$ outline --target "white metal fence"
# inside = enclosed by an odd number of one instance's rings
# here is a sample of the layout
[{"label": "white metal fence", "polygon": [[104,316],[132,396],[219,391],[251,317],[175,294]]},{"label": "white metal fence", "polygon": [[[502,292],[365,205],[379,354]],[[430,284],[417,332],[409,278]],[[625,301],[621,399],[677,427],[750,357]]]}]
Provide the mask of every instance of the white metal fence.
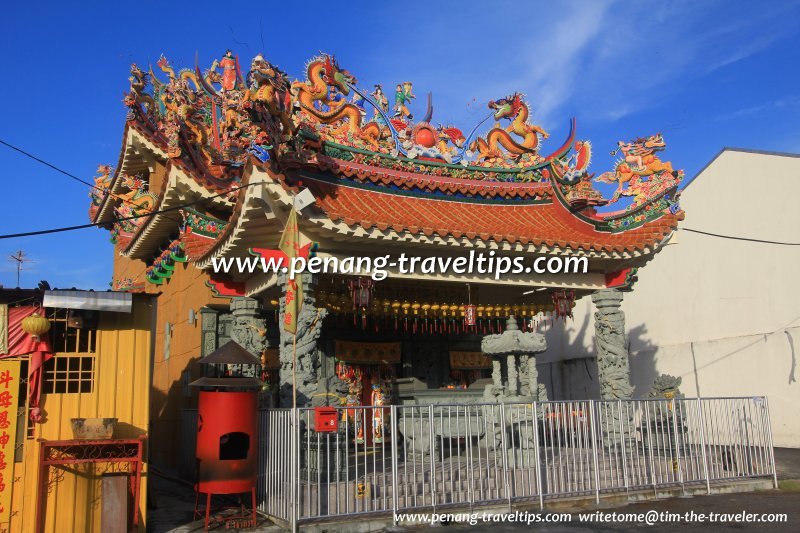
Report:
[{"label": "white metal fence", "polygon": [[259,492],[260,510],[292,530],[301,522],[369,514],[438,509],[530,501],[544,505],[545,500],[578,495],[593,495],[599,500],[601,493],[704,484],[709,491],[714,482],[761,477],[776,479],[767,398],[716,398],[449,405],[416,405],[338,408],[339,431],[328,433],[314,431],[314,409],[270,409],[261,413],[261,446]]}]

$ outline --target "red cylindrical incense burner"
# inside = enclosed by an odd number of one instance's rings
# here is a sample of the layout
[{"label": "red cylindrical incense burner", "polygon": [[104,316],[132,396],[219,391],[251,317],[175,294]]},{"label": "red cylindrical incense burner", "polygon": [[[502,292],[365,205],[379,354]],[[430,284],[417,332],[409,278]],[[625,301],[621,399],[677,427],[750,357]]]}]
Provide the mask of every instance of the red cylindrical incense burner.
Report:
[{"label": "red cylindrical incense burner", "polygon": [[199,394],[196,457],[198,461],[198,491],[202,493],[215,494],[231,494],[248,492],[255,486],[257,474],[258,456],[257,427],[257,391],[201,391]]}]

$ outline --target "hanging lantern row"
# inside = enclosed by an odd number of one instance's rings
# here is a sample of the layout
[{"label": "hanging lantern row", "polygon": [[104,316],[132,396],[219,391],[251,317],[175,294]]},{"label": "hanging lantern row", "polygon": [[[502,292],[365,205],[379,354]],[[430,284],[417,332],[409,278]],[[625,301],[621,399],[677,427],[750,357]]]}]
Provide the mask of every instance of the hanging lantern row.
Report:
[{"label": "hanging lantern row", "polygon": [[[516,317],[520,326],[523,330],[532,330],[542,325],[551,325],[554,319],[560,317],[556,312],[556,304],[550,303],[544,304],[506,305],[478,304],[436,303],[369,297],[370,305],[354,305],[352,297],[360,291],[369,290],[362,287],[353,287],[353,293],[331,293],[320,290],[316,295],[316,304],[329,310],[342,325],[352,318],[352,325],[366,329],[371,326],[376,331],[387,329],[426,333],[499,332],[503,330],[506,319],[512,315]],[[279,301],[273,299],[270,303],[277,312]],[[575,303],[572,299],[565,304],[574,307]]]}]

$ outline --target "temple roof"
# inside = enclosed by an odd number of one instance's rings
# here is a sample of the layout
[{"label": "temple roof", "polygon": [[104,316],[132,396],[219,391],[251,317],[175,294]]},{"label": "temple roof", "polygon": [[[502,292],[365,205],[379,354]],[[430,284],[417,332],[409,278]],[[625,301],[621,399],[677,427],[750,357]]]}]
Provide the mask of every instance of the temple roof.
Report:
[{"label": "temple roof", "polygon": [[[318,238],[343,239],[379,238],[387,241],[443,244],[457,247],[486,246],[533,253],[570,254],[615,260],[651,257],[683,218],[676,190],[684,174],[657,156],[667,146],[660,134],[617,144],[621,156],[613,169],[598,176],[590,172],[592,143],[576,139],[576,121],[571,119],[568,137],[540,155],[547,133],[530,119],[531,110],[520,92],[488,103],[495,121],[508,120],[507,128],[496,126],[479,135],[477,124],[467,136],[455,126],[431,126],[431,107],[423,120],[415,122],[406,108],[397,108],[392,118],[379,90],[369,94],[359,89],[354,78],[330,56],[322,55],[308,62],[306,80],[290,82],[284,73],[258,55],[246,76],[222,77],[213,69],[175,72],[163,57],[158,64],[167,82],[132,65],[131,91],[125,98],[128,114],[118,168],[101,167],[92,195],[91,219],[108,225],[121,254],[149,262],[148,278],[156,282],[169,276],[172,261],[191,260],[207,267],[210,256],[247,253],[248,246],[275,245],[292,195],[306,187],[316,196],[315,206],[300,214],[301,223]],[[592,184],[596,181],[618,184],[612,199],[604,198]],[[413,101],[412,83],[397,85],[407,102]],[[608,204],[624,206],[602,214],[594,208]]]},{"label": "temple roof", "polygon": [[301,174],[298,182],[311,190],[317,199],[316,204],[331,220],[344,223],[352,228],[359,226],[364,229],[392,230],[399,233],[434,235],[459,239],[493,241],[585,252],[628,252],[652,250],[676,228],[683,214],[669,214],[628,231],[617,232],[599,231],[593,224],[575,217],[567,208],[557,201],[538,202],[530,201],[509,202],[413,195],[385,187],[369,187],[352,182],[347,183]]}]

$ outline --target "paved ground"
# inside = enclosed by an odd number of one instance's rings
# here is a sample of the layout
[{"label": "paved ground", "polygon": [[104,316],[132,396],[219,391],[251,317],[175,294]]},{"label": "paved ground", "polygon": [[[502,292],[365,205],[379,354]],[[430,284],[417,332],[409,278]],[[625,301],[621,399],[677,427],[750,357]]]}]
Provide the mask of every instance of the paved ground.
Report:
[{"label": "paved ground", "polygon": [[776,448],[774,451],[775,455],[776,467],[779,479],[789,479],[800,480],[800,449],[792,448]]},{"label": "paved ground", "polygon": [[[148,532],[157,533],[190,533],[203,531],[203,520],[193,520],[195,498],[193,488],[188,484],[167,474],[159,474],[157,470],[151,470],[149,503],[147,525]],[[247,529],[242,531],[254,532],[279,531],[281,530],[263,517],[259,517],[258,529]],[[211,508],[215,511],[224,507],[238,504],[238,498],[236,501],[220,497],[214,497]],[[213,530],[222,531],[226,530],[224,525],[218,524]]]},{"label": "paved ground", "polygon": [[734,514],[744,512],[757,514],[768,513],[787,513],[788,523],[746,523],[739,521],[723,523],[689,523],[683,521],[660,522],[650,526],[646,521],[626,520],[620,523],[598,522],[580,522],[578,514],[573,514],[570,523],[561,522],[554,524],[517,524],[485,523],[479,520],[476,526],[462,525],[451,525],[435,527],[427,527],[423,526],[401,529],[408,532],[434,530],[443,533],[473,532],[490,530],[494,533],[528,532],[533,530],[548,532],[639,532],[644,528],[648,530],[668,533],[694,531],[747,531],[759,529],[777,532],[795,532],[800,530],[800,491],[782,491],[730,494],[682,498],[676,498],[632,504],[612,509],[608,508],[601,510],[606,513],[615,512],[619,515],[659,513],[665,518],[667,513],[676,513],[684,516],[688,513],[727,513]]},{"label": "paved ground", "polygon": [[194,495],[192,488],[188,485],[174,481],[157,473],[151,468],[149,481],[150,491],[148,499],[148,514],[147,519],[148,531],[156,533],[162,533],[173,530],[191,522],[193,513]]},{"label": "paved ground", "polygon": [[[787,513],[788,523],[752,524],[739,522],[720,524],[674,522],[648,526],[643,522],[628,521],[621,523],[578,522],[578,514],[573,515],[571,523],[525,525],[521,524],[486,523],[480,522],[475,526],[453,524],[431,528],[420,526],[400,530],[409,532],[435,529],[443,533],[482,531],[489,529],[496,533],[529,531],[533,529],[551,532],[576,532],[599,531],[633,532],[645,528],[660,532],[713,531],[746,531],[757,528],[773,531],[800,531],[800,480],[800,449],[776,449],[775,454],[778,476],[782,483],[782,490],[669,499],[636,503],[614,508],[603,508],[605,512],[631,513],[666,512],[683,514],[692,511],[699,513]],[[194,493],[189,485],[153,472],[149,479],[152,489],[150,497],[152,507],[148,511],[148,531],[155,533],[186,533],[203,530],[202,521],[193,521]],[[258,529],[245,531],[278,531],[275,526],[266,521],[259,523]]]}]

